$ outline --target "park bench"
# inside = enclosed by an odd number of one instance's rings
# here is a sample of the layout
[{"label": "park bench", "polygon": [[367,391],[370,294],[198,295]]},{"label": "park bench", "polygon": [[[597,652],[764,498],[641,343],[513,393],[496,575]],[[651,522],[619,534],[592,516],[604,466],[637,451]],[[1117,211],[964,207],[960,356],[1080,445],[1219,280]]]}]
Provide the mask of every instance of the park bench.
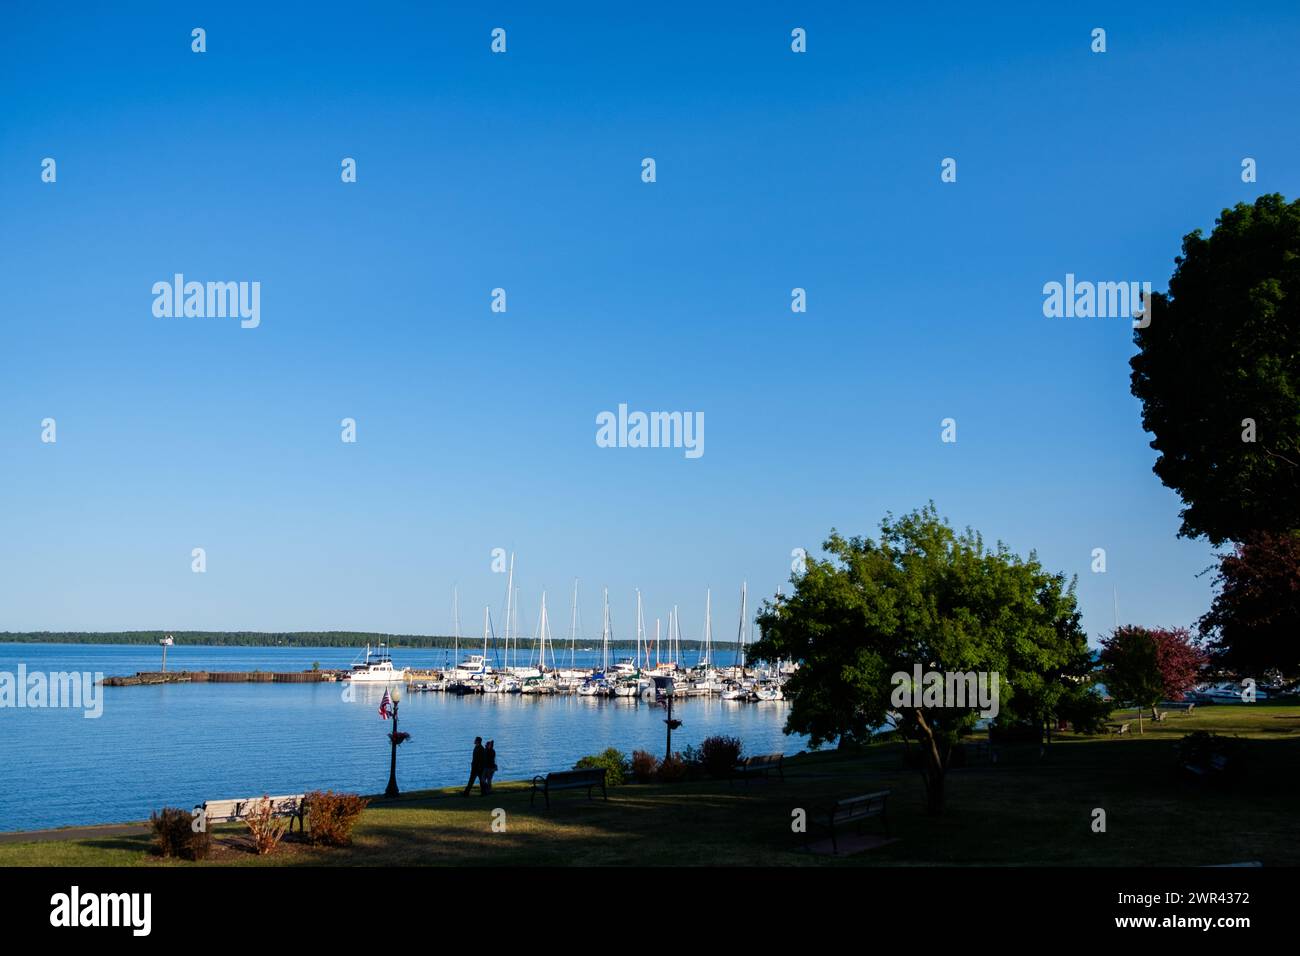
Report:
[{"label": "park bench", "polygon": [[1228,759],[1221,754],[1213,754],[1205,764],[1195,764],[1187,763],[1183,764],[1183,769],[1198,779],[1214,779],[1224,775],[1228,767]]},{"label": "park bench", "polygon": [[[205,824],[238,822],[244,819],[264,800],[263,796],[245,798],[207,801],[195,808],[195,816],[202,814]],[[298,822],[299,831],[303,832],[305,815],[307,808],[305,794],[273,796],[265,798],[271,803],[273,816],[290,816],[289,830],[292,831],[294,819]]]},{"label": "park bench", "polygon": [[1195,702],[1167,702],[1160,705],[1166,710],[1182,712],[1186,716],[1190,716],[1193,711],[1195,706]]},{"label": "park bench", "polygon": [[1112,724],[1108,725],[1108,732],[1113,735],[1121,735],[1129,733],[1129,723],[1127,722],[1116,724]]},{"label": "park bench", "polygon": [[775,771],[784,783],[783,765],[783,754],[773,754],[748,757],[733,765],[729,781],[733,782],[738,777],[743,777],[747,783],[749,778],[753,776],[761,776],[766,777],[770,772]]},{"label": "park bench", "polygon": [[574,789],[586,789],[589,800],[594,798],[592,794],[593,787],[600,786],[604,800],[608,799],[606,789],[606,770],[602,768],[592,768],[548,773],[544,776],[538,775],[533,778],[530,794],[530,807],[534,803],[537,792],[542,792],[549,810],[549,792]]},{"label": "park bench", "polygon": [[813,826],[829,832],[833,853],[838,855],[837,831],[850,824],[862,822],[875,817],[879,817],[886,832],[888,831],[887,816],[887,799],[891,792],[887,790],[842,799],[816,810],[808,819],[809,826],[806,830],[806,844]]},{"label": "park bench", "polygon": [[962,744],[964,751],[964,758],[967,765],[978,762],[991,762],[992,754],[989,740],[983,741],[967,741]]}]

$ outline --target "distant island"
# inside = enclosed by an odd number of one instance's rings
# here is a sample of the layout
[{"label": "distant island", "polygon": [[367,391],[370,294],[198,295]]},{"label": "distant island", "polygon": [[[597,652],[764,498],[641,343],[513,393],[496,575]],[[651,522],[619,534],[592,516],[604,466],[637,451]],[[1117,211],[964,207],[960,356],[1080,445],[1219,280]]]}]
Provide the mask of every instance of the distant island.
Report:
[{"label": "distant island", "polygon": [[[319,647],[360,647],[383,643],[392,648],[453,648],[458,642],[453,636],[433,635],[402,635],[367,632],[239,632],[217,631],[127,631],[123,632],[0,632],[0,643],[38,643],[154,645],[170,634],[177,645]],[[610,640],[611,649],[635,651],[636,640]],[[702,649],[703,641],[682,639],[678,643],[682,650],[696,652]],[[469,652],[481,642],[481,638],[461,637],[458,644]],[[578,639],[579,647],[597,648],[601,643],[599,637]],[[714,641],[714,648],[721,653],[724,647],[728,653],[735,651],[734,642]],[[568,638],[551,641],[556,649],[567,648]],[[532,644],[532,638],[520,636],[520,645]]]}]

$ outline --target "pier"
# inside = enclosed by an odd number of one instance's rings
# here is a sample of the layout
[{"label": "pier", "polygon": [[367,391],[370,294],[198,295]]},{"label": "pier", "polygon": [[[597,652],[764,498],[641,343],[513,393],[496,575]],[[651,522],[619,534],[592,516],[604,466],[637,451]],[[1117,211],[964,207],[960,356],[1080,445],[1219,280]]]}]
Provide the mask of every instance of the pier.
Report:
[{"label": "pier", "polygon": [[[714,697],[736,701],[768,701],[784,699],[782,687],[789,674],[736,667],[709,671],[655,669],[636,672],[571,671],[542,673],[525,667],[522,674],[487,669],[467,677],[452,670],[406,668],[393,671],[392,681],[366,680],[365,684],[401,683],[412,692],[443,692],[455,695],[520,694],[527,696],[575,695],[659,701],[669,694],[677,698]],[[107,676],[102,681],[103,686],[119,687],[193,683],[350,683],[354,672],[339,668],[285,672],[259,671],[144,671],[131,675]]]},{"label": "pier", "polygon": [[135,686],[174,683],[302,683],[339,681],[346,671],[336,670],[319,670],[291,672],[250,671],[210,671],[138,672],[134,675],[105,677],[102,682],[103,686]]}]

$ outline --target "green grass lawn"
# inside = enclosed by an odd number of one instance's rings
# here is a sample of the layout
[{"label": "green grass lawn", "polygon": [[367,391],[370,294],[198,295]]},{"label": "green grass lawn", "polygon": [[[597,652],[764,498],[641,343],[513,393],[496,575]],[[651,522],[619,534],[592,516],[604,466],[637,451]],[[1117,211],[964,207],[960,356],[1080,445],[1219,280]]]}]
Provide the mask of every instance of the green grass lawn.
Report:
[{"label": "green grass lawn", "polygon": [[[393,865],[426,864],[542,865],[1112,865],[1121,866],[1184,865],[1260,861],[1267,866],[1300,864],[1295,837],[1300,777],[1300,705],[1271,703],[1198,707],[1195,714],[1144,725],[1145,734],[1122,737],[1058,736],[1041,760],[1034,744],[1002,749],[998,763],[953,770],[948,777],[946,812],[938,819],[925,815],[923,785],[917,772],[902,768],[902,744],[884,740],[857,754],[815,753],[786,760],[786,781],[625,786],[611,789],[608,804],[573,791],[552,796],[552,810],[530,808],[526,784],[499,784],[491,797],[463,797],[455,790],[416,792],[394,801],[375,800],[363,816],[350,849],[319,849],[289,838],[273,855],[259,857],[246,848],[242,826],[216,827],[211,865]],[[851,857],[833,858],[802,852],[803,838],[791,831],[792,810],[879,789],[890,789],[890,832],[898,841]],[[0,864],[89,866],[198,865],[156,858],[146,835],[0,844]],[[1176,772],[1172,746],[1182,735],[1196,729],[1245,737],[1246,776],[1227,787],[1190,781]],[[1107,811],[1107,833],[1091,830],[1093,808]],[[505,810],[506,832],[492,832],[492,809]]]}]

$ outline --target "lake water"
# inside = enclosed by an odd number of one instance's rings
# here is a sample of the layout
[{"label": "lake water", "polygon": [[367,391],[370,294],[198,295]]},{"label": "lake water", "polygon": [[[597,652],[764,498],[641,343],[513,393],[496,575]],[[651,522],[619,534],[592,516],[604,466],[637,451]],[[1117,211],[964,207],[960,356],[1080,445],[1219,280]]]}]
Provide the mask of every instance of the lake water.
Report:
[{"label": "lake water", "polygon": [[[348,701],[345,684],[202,683],[102,688],[102,716],[94,720],[71,708],[0,708],[0,831],[145,819],[162,805],[189,808],[204,800],[331,788],[366,793],[381,793],[388,780],[390,723],[377,716],[383,685],[356,685]],[[400,703],[399,728],[413,735],[398,751],[398,786],[411,790],[465,783],[474,736],[496,740],[500,781],[571,767],[579,757],[613,746],[628,754],[640,748],[662,756],[665,744],[664,710],[637,700],[562,696],[407,694]],[[674,703],[674,716],[684,723],[674,734],[675,751],[717,733],[739,737],[749,753],[799,752],[806,740],[781,733],[789,705],[784,702],[739,703],[712,698],[687,698]],[[158,669],[161,655],[157,646],[0,643],[0,672],[91,671],[110,676]],[[287,671],[350,666],[357,651],[345,648],[212,647],[183,645],[168,649],[168,670],[248,670]],[[396,650],[396,666],[442,667],[452,656],[442,649]],[[578,652],[577,666],[589,666],[599,654]],[[567,648],[559,663],[568,666]]]}]

